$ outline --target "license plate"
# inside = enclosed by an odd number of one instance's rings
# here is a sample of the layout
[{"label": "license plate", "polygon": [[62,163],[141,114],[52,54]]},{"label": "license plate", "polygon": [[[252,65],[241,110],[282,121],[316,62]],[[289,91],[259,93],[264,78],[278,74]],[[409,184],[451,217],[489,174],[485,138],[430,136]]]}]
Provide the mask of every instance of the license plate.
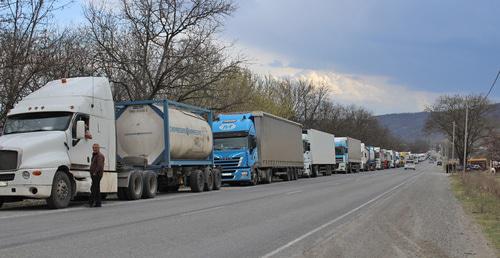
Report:
[{"label": "license plate", "polygon": [[6,187],[8,184],[8,182],[4,181],[0,181],[0,187]]}]

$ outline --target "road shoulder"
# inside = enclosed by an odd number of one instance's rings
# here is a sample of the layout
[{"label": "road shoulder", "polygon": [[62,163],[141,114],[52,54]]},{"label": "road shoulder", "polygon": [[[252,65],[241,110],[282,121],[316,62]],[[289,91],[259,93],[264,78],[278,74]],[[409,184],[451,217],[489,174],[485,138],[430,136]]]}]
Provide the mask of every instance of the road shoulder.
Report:
[{"label": "road shoulder", "polygon": [[468,217],[451,191],[449,179],[446,175],[431,168],[412,183],[400,189],[388,198],[375,204],[347,223],[333,230],[329,236],[302,254],[307,257],[496,257],[494,252],[476,224]]}]

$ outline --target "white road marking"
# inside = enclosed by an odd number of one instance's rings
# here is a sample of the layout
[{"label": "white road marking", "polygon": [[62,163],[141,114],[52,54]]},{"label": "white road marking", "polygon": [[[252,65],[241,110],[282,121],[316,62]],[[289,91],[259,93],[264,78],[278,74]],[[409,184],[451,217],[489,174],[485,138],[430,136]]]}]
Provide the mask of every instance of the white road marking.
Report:
[{"label": "white road marking", "polygon": [[411,181],[411,180],[416,178],[422,174],[417,175],[412,177],[406,180],[394,187],[388,190],[372,199],[353,209],[334,219],[308,232],[295,239],[280,247],[262,256],[262,258],[268,258],[273,256],[277,254],[295,244],[314,234],[346,217],[368,205],[380,199],[389,193],[397,189]]},{"label": "white road marking", "polygon": [[298,191],[294,191],[285,193],[286,195],[290,195],[303,192],[302,190],[296,190]]},{"label": "white road marking", "polygon": [[187,216],[197,214],[203,213],[215,210],[221,209],[225,207],[224,205],[222,206],[218,206],[210,208],[200,210],[196,211],[188,212],[180,214],[180,216]]}]

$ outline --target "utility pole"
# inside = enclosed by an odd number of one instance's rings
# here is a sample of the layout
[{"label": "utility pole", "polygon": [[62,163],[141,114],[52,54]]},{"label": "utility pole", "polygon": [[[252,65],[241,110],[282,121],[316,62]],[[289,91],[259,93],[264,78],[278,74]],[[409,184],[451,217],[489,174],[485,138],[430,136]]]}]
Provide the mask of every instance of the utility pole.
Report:
[{"label": "utility pole", "polygon": [[467,151],[468,133],[468,99],[466,99],[466,105],[465,122],[465,126],[464,143],[464,153],[463,170],[463,174],[465,175],[466,168],[467,162]]},{"label": "utility pole", "polygon": [[453,128],[452,145],[452,172],[454,172],[455,168],[454,156],[455,144],[455,127],[456,125],[454,120],[453,123]]}]

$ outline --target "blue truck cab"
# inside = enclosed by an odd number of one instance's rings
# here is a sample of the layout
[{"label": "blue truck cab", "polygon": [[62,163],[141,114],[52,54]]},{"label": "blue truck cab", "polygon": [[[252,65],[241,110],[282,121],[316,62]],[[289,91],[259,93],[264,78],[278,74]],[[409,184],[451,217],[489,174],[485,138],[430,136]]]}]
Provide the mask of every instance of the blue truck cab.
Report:
[{"label": "blue truck cab", "polygon": [[252,114],[247,113],[241,114],[220,114],[213,123],[214,145],[214,161],[216,166],[222,168],[222,181],[227,183],[236,182],[252,182],[252,176],[258,176],[253,174],[255,170],[252,169],[258,158],[258,151],[256,139],[256,130]]},{"label": "blue truck cab", "polygon": [[336,171],[341,172],[347,172],[348,154],[349,156],[347,149],[347,139],[343,138],[335,138],[335,148],[336,162],[337,166]]}]

